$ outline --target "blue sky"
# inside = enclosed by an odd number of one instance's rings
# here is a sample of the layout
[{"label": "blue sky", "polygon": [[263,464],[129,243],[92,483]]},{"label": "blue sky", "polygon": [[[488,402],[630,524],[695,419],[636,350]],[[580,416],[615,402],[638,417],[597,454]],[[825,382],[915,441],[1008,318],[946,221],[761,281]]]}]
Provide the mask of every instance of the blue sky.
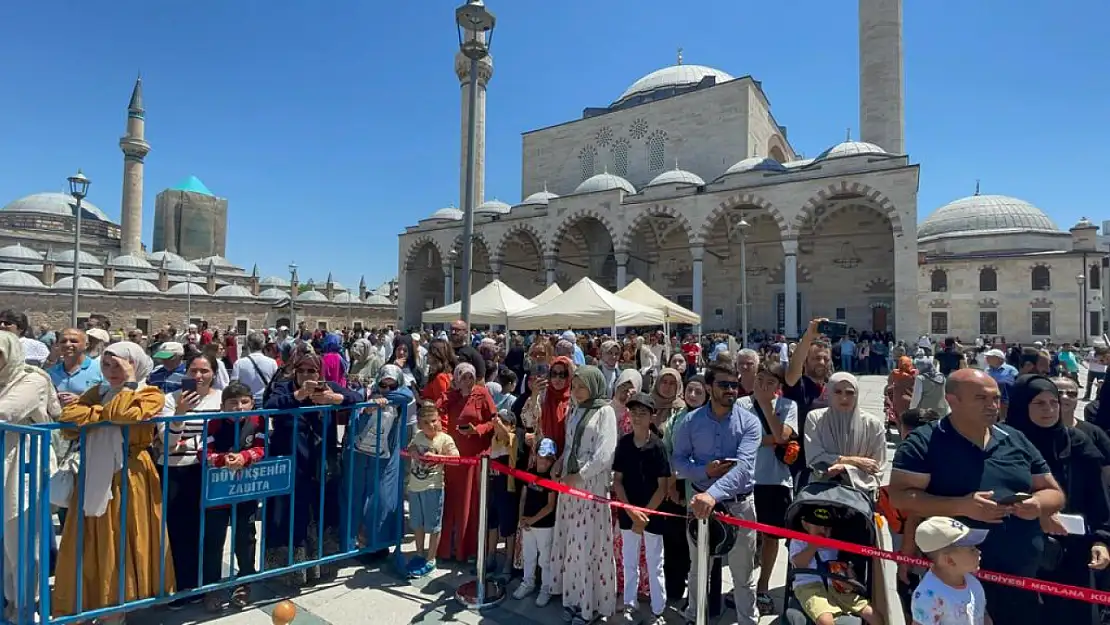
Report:
[{"label": "blue sky", "polygon": [[[3,2],[0,18],[0,204],[33,192],[62,190],[66,177],[80,166],[94,182],[89,198],[114,218],[119,216],[122,158],[116,142],[124,130],[126,103],[137,71],[143,71],[149,143],[144,196],[144,242],[150,244],[155,194],[192,174],[230,202],[229,257],[243,266],[257,261],[263,274],[283,274],[292,259],[302,267],[301,277],[322,279],[329,270],[350,287],[364,274],[371,287],[396,274],[397,232],[458,198],[459,88],[452,67],[457,43],[452,2],[197,0],[188,3],[123,0]],[[1110,217],[1104,202],[1110,92],[1106,79],[1110,58],[1110,2],[1099,0],[1020,4],[999,0],[910,0],[905,3],[906,146],[913,161],[921,164],[920,217],[982,185],[982,190],[1031,200],[1066,228],[1083,216]],[[585,106],[605,106],[641,75],[675,62],[676,48],[683,47],[685,60],[762,80],[778,122],[788,126],[794,147],[811,156],[843,139],[847,127],[858,128],[857,3],[845,0],[766,3],[712,0],[685,3],[659,0],[487,0],[499,19],[493,45],[495,72],[488,98],[487,197],[520,201],[520,132],[575,119]]]}]

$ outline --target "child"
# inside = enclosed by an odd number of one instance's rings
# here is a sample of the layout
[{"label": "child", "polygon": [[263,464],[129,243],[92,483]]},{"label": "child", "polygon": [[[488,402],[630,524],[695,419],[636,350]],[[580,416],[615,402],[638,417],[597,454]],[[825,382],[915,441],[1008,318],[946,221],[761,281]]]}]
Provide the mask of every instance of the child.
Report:
[{"label": "child", "polygon": [[[550,557],[557,500],[556,492],[534,484],[525,484],[521,498],[519,527],[522,535],[523,579],[513,595],[514,599],[521,600],[527,597],[536,589],[535,570],[538,564],[542,573],[540,589],[535,602],[538,607],[547,606],[551,598],[551,561]],[[556,443],[550,439],[543,439],[538,446],[535,473],[538,477],[549,479],[557,454]]]},{"label": "child", "polygon": [[[489,498],[487,506],[488,520],[487,561],[486,572],[497,573],[497,547],[502,538],[506,545],[505,573],[510,573],[515,553],[515,535],[517,528],[520,502],[516,481],[513,477],[497,472],[491,472],[489,479]],[[514,417],[508,409],[500,409],[493,420],[494,428],[489,454],[490,459],[507,465],[515,469],[517,460],[517,444]],[[499,386],[496,382],[486,385]]]},{"label": "child", "polygon": [[[414,578],[428,575],[436,569],[435,555],[439,547],[444,500],[444,476],[442,464],[422,461],[428,456],[459,456],[459,452],[451,436],[442,431],[441,418],[434,402],[425,401],[420,404],[417,426],[418,430],[408,447],[411,457],[408,490],[410,525],[413,532],[417,552],[407,567],[409,576]],[[429,539],[425,546],[425,535]]]},{"label": "child", "polygon": [[[239,419],[228,418],[209,421],[207,442],[198,453],[206,456],[210,467],[224,467],[234,470],[242,469],[264,458],[265,450],[265,422],[260,416],[250,416]],[[236,510],[232,541],[238,576],[256,574],[256,535],[255,516],[258,509],[258,501],[247,501],[235,504]],[[204,542],[204,584],[219,582],[222,572],[223,549],[232,514],[231,507],[212,507],[206,512]],[[225,412],[245,412],[253,409],[254,402],[252,390],[240,381],[231,381],[223,391],[221,410]],[[250,600],[250,585],[242,584],[232,591],[230,602],[234,608],[243,609]],[[211,611],[217,611],[223,606],[219,591],[207,594],[204,599],[205,607]],[[238,436],[236,436],[236,421],[238,421]]]},{"label": "child", "polygon": [[[832,579],[827,586],[822,576],[811,573],[799,573],[794,576],[793,587],[794,595],[808,617],[818,625],[834,625],[836,618],[842,615],[855,615],[870,625],[883,625],[882,616],[872,608],[867,600],[850,589],[842,589]],[[792,540],[789,548],[790,564],[797,569],[819,570],[819,566],[837,562],[838,550],[830,548],[821,548],[799,540]],[[813,507],[802,514],[802,526],[806,533],[816,536],[831,537],[831,527],[834,513],[827,508]]]},{"label": "child", "polygon": [[501,367],[498,372],[497,381],[500,384],[501,392],[493,397],[496,406],[498,410],[507,410],[511,411],[513,404],[516,402],[517,398],[513,391],[517,388],[517,375],[511,370],[506,367]]},{"label": "child", "polygon": [[[656,509],[664,502],[672,473],[663,441],[651,423],[656,411],[654,400],[648,393],[638,393],[627,401],[633,431],[618,439],[613,462],[613,491],[618,501],[644,508]],[[637,609],[640,554],[640,546],[643,541],[648,574],[653,619],[645,622],[662,625],[667,598],[664,586],[663,545],[664,517],[620,508],[618,517],[623,545],[622,558],[624,571],[623,610],[630,618]]]},{"label": "child", "polygon": [[911,613],[915,625],[990,625],[991,620],[986,611],[986,601],[981,583],[973,574],[979,570],[980,554],[978,547],[987,537],[988,530],[972,530],[962,523],[951,518],[938,516],[925,519],[917,527],[915,535],[917,545],[932,563],[913,595]]}]

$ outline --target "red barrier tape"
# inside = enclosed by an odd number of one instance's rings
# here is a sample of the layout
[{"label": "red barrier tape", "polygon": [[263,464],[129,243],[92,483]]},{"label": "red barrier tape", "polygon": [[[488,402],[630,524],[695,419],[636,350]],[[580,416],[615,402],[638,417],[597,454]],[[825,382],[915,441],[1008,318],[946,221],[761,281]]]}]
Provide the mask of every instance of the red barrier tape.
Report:
[{"label": "red barrier tape", "polygon": [[[868,546],[808,534],[779,527],[736,518],[725,514],[715,513],[716,517],[724,523],[778,537],[799,540],[822,547],[835,549],[868,557],[894,561],[899,563],[929,567],[929,560]],[[1035,592],[1053,595],[1069,599],[1110,606],[1110,593],[1097,590],[990,571],[980,570],[976,575],[982,580]],[[634,510],[653,515],[685,518],[680,515],[631,505],[604,497],[551,480],[539,477],[526,471],[515,469],[495,461],[489,461],[491,469],[523,481],[541,486],[559,493],[591,501],[612,507]],[[450,457],[426,455],[419,459],[425,462],[462,466],[479,466],[480,457]],[[407,451],[401,454],[406,457],[411,457]]]}]

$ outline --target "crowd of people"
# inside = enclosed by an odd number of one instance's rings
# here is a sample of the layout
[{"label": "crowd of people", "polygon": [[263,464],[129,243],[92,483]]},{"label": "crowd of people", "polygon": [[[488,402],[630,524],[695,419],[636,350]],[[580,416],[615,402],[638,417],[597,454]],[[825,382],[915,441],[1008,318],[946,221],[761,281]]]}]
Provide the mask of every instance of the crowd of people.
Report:
[{"label": "crowd of people", "polygon": [[[82,488],[50,489],[62,530],[54,562],[53,613],[67,615],[118,604],[121,573],[126,601],[191,590],[226,578],[221,555],[229,532],[237,577],[309,561],[356,546],[379,548],[403,514],[417,546],[404,571],[412,579],[429,575],[446,561],[466,566],[476,560],[479,533],[485,533],[487,571],[510,583],[512,599],[546,606],[558,596],[568,623],[582,624],[616,616],[628,622],[662,623],[667,609],[693,620],[699,589],[706,588],[711,616],[733,604],[740,624],[776,611],[770,584],[782,548],[792,571],[788,600],[817,625],[851,614],[873,625],[887,617],[861,585],[842,587],[818,576],[838,560],[836,550],[734,526],[715,542],[709,580],[699,580],[691,563],[696,541],[685,515],[708,519],[716,513],[782,528],[798,491],[816,481],[833,481],[866,495],[887,519],[899,550],[931,560],[929,571],[899,566],[899,588],[906,617],[917,624],[1008,623],[1063,616],[1066,622],[1098,622],[1094,605],[974,580],[978,568],[1082,586],[1102,587],[1109,558],[1110,403],[1103,388],[1080,416],[1077,350],[981,345],[966,349],[953,338],[935,344],[924,336],[910,347],[883,334],[822,336],[817,318],[795,344],[771,333],[753,332],[746,343],[730,335],[672,337],[653,331],[616,337],[567,331],[557,335],[475,332],[460,320],[441,332],[265,330],[242,336],[198,326],[110,334],[106,319],[90,319],[90,327],[32,333],[20,312],[0,311],[0,417],[13,424],[68,423],[55,449],[59,475],[83,476]],[[294,494],[233,506],[204,508],[203,467],[244,468],[269,456],[297,456]],[[479,456],[633,508],[564,495],[510,474],[491,474],[485,527],[479,527],[477,467],[442,462],[448,456]],[[169,604],[172,609],[200,600],[211,611],[250,604],[250,586],[233,584],[230,592],[195,593]],[[856,373],[888,373],[885,415],[866,411]],[[838,537],[834,510],[806,509],[799,526],[814,537]],[[336,575],[335,564],[285,572],[284,582],[297,587]],[[203,413],[320,407],[321,412],[204,420]],[[1110,351],[1098,347],[1088,354],[1087,396],[1102,379]],[[888,484],[883,480],[891,425],[901,434]],[[7,607],[29,605],[5,575]],[[728,566],[733,584],[730,602],[722,598],[721,569]],[[368,400],[384,407],[381,412],[342,410]],[[343,479],[362,476],[349,501]],[[11,541],[5,541],[6,569],[15,565]],[[158,416],[178,417],[166,427],[147,422]],[[257,523],[268,538],[259,555]],[[7,491],[9,512],[23,505]],[[14,471],[9,443],[6,472]]]}]

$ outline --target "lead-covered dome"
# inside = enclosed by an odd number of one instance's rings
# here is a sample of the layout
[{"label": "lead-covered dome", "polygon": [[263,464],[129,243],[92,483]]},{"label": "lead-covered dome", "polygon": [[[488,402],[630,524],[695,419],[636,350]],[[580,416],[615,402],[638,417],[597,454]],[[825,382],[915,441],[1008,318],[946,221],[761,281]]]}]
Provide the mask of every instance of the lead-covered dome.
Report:
[{"label": "lead-covered dome", "polygon": [[0,258],[23,261],[41,262],[44,258],[43,254],[30,248],[23,246],[18,243],[14,243],[16,244],[0,247]]},{"label": "lead-covered dome", "polygon": [[451,207],[445,207],[434,212],[428,219],[438,221],[461,221],[463,218],[463,212],[457,208]]},{"label": "lead-covered dome", "polygon": [[124,294],[128,293],[133,294],[158,294],[160,292],[156,285],[149,281],[142,279],[126,279],[117,283],[112,290],[118,293]]},{"label": "lead-covered dome", "polygon": [[504,202],[494,199],[483,202],[473,211],[477,215],[498,216],[508,214],[511,210],[511,206]]},{"label": "lead-covered dome", "polygon": [[386,306],[390,306],[394,303],[387,297],[383,295],[377,294],[372,294],[365,301],[366,305]]},{"label": "lead-covered dome", "polygon": [[[81,276],[78,283],[81,291],[106,291],[106,288],[99,282],[92,278],[85,276]],[[69,291],[73,289],[73,276],[68,276],[55,282],[51,287],[56,290]]]},{"label": "lead-covered dome", "polygon": [[20,271],[5,271],[0,273],[0,286],[7,287],[30,288],[46,288],[44,284],[36,277],[28,273]]},{"label": "lead-covered dome", "polygon": [[[58,252],[54,252],[48,255],[48,260],[60,265],[73,265],[74,261],[74,250],[71,249]],[[101,266],[102,264],[98,258],[87,252],[82,250],[79,257],[81,265],[90,266]]]},{"label": "lead-covered dome", "polygon": [[326,295],[316,290],[308,290],[297,294],[297,301],[318,302],[328,302]]},{"label": "lead-covered dome", "polygon": [[260,299],[278,301],[289,297],[289,292],[283,290],[275,287],[271,287],[261,291],[258,296]]},{"label": "lead-covered dome", "polygon": [[707,77],[712,76],[717,84],[735,79],[730,74],[707,66],[678,64],[654,71],[637,80],[622,93],[615,103],[619,103],[636,96],[643,95],[669,88],[695,86]]},{"label": "lead-covered dome", "polygon": [[818,161],[835,158],[865,155],[889,155],[886,151],[878,145],[866,142],[856,141],[849,140],[838,144],[828,149],[817,156],[814,160]]},{"label": "lead-covered dome", "polygon": [[629,181],[619,176],[607,173],[601,173],[588,178],[578,185],[574,192],[577,194],[597,192],[615,189],[622,189],[629,194],[633,194],[637,193],[636,189]]},{"label": "lead-covered dome", "polygon": [[[73,217],[77,200],[68,194],[56,192],[46,192],[29,195],[12,202],[3,207],[0,211],[44,214],[67,217]],[[103,211],[87,200],[81,200],[82,219],[93,219],[104,222],[113,223]]]},{"label": "lead-covered dome", "polygon": [[1002,195],[973,195],[952,202],[935,211],[918,226],[918,239],[948,235],[991,234],[1010,232],[1060,233],[1058,227],[1042,210],[1024,200]]},{"label": "lead-covered dome", "polygon": [[214,296],[220,298],[252,298],[254,297],[250,290],[240,285],[232,284],[221,287],[215,291]]},{"label": "lead-covered dome", "polygon": [[557,194],[550,192],[545,188],[544,190],[531,194],[525,198],[521,203],[522,206],[533,206],[548,205],[551,199],[559,198]]},{"label": "lead-covered dome", "polygon": [[153,270],[154,268],[147,260],[136,255],[124,254],[115,257],[109,260],[107,264],[111,267],[121,269]]},{"label": "lead-covered dome", "polygon": [[645,187],[651,187],[663,185],[704,185],[705,183],[703,179],[695,174],[687,171],[676,168],[662,173],[657,176],[648,183]]},{"label": "lead-covered dome", "polygon": [[780,173],[787,171],[783,164],[771,158],[757,156],[753,156],[742,160],[736,163],[727,169],[725,175],[753,171],[758,171]]},{"label": "lead-covered dome", "polygon": [[180,282],[168,288],[165,294],[176,295],[204,296],[208,295],[207,291],[201,286],[194,282]]}]

